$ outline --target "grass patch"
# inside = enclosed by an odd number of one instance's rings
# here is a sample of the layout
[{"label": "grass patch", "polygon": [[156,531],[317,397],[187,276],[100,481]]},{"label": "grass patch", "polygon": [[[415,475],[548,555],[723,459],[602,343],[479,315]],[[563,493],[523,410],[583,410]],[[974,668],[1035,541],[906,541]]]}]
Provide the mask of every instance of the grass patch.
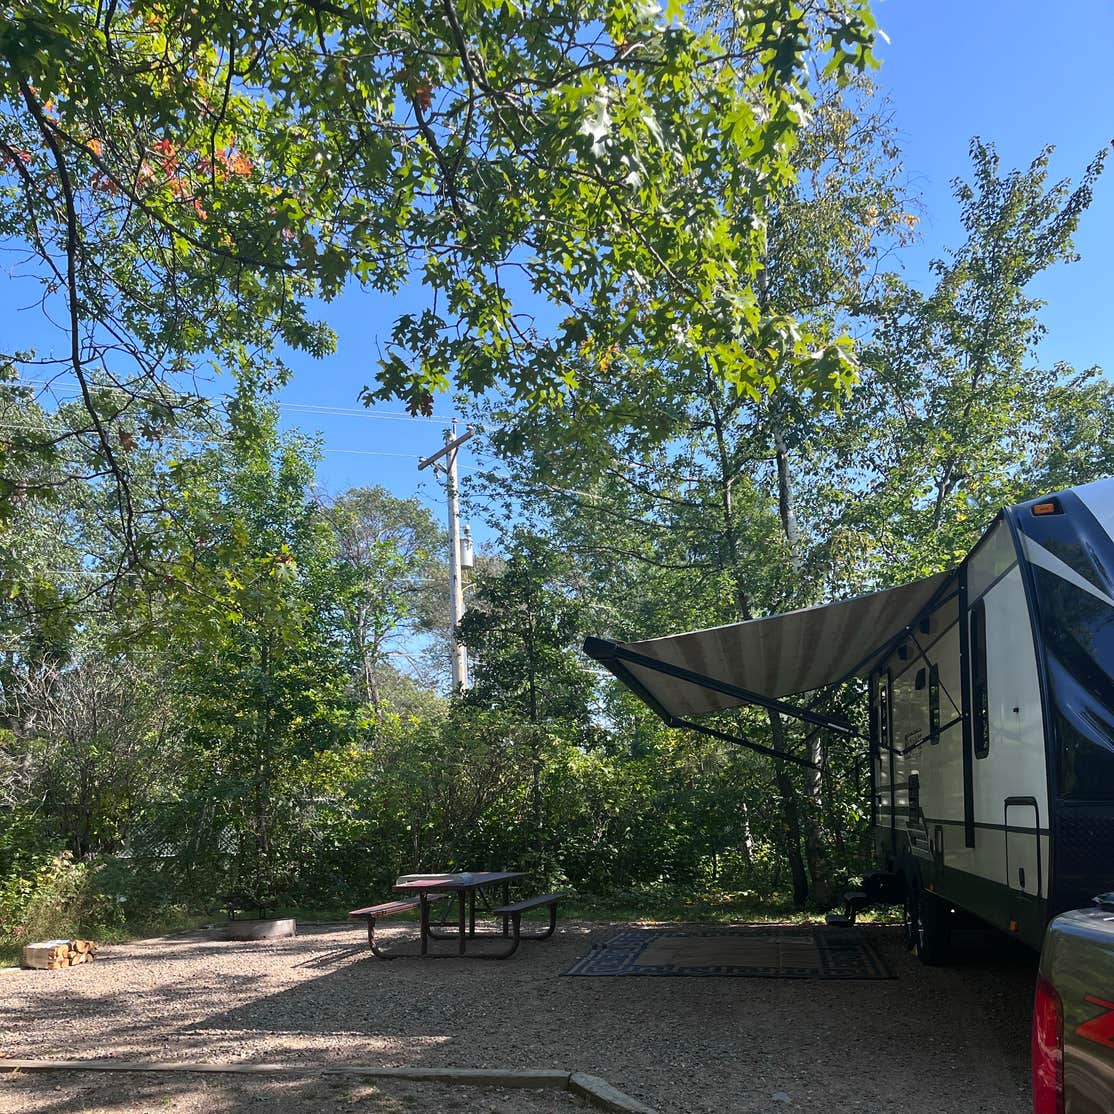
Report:
[{"label": "grass patch", "polygon": [[[763,897],[750,891],[717,891],[702,894],[630,893],[594,896],[581,894],[561,904],[562,913],[570,917],[589,920],[684,922],[722,924],[739,922],[756,923],[824,924],[825,912],[809,909],[795,909],[787,893]],[[857,920],[869,923],[888,923],[902,919],[889,906],[859,913]]]}]

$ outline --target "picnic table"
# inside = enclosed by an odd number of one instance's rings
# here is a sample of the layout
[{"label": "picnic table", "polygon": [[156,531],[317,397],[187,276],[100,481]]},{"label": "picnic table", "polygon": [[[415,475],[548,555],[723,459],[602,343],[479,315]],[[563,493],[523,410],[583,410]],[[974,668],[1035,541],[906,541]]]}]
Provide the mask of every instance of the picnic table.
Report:
[{"label": "picnic table", "polygon": [[[484,936],[490,938],[493,934],[476,932],[476,906],[478,897],[492,915],[502,919],[501,937],[514,936],[507,950],[497,953],[475,953],[474,958],[506,959],[516,950],[521,939],[543,939],[552,935],[556,926],[556,906],[560,894],[546,894],[510,903],[510,883],[528,876],[523,871],[487,871],[413,875],[404,875],[395,881],[394,890],[407,896],[399,900],[352,911],[348,917],[367,919],[370,950],[380,959],[399,958],[394,954],[384,953],[375,942],[374,929],[376,919],[416,908],[420,909],[420,957],[430,957],[429,941],[453,938],[436,933],[430,919],[430,905],[449,896],[456,901],[456,922],[457,956],[466,956],[466,940]],[[524,912],[546,906],[550,912],[550,922],[547,930],[525,936],[521,933],[521,917]],[[501,892],[501,904],[493,907],[489,894],[493,889]],[[453,922],[443,919],[438,926],[443,927]]]}]

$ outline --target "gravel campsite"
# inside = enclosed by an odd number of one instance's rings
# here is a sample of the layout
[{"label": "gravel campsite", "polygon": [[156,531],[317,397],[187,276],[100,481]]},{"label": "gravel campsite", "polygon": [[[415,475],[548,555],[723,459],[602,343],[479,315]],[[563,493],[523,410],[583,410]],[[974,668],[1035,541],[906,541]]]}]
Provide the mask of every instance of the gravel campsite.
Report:
[{"label": "gravel campsite", "polygon": [[[862,928],[896,977],[869,981],[743,978],[569,978],[562,972],[625,925],[574,922],[562,924],[552,941],[524,946],[507,962],[376,961],[359,931],[345,925],[302,925],[296,938],[255,943],[227,942],[204,930],[105,948],[95,963],[58,971],[0,970],[0,1025],[3,1057],[283,1065],[291,1074],[260,1076],[78,1072],[5,1072],[0,1080],[0,1112],[26,1112],[200,1110],[320,1111],[358,1107],[376,1114],[416,1111],[542,1112],[584,1109],[582,1101],[562,1091],[465,1087],[321,1074],[321,1066],[553,1069],[591,1073],[660,1114],[879,1111],[901,1114],[1022,1114],[1028,1103],[1028,1023],[1036,957],[976,933],[963,941],[951,966],[925,969],[903,950],[897,927],[869,925]],[[415,926],[396,923],[382,933],[388,943],[407,943]]]}]

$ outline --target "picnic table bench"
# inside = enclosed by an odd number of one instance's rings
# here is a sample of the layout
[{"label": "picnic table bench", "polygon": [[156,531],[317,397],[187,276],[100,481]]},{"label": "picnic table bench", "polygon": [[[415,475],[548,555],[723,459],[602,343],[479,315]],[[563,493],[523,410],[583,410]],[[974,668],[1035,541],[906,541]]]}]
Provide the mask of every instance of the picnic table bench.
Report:
[{"label": "picnic table bench", "polygon": [[[374,933],[376,919],[414,910],[422,904],[419,898],[404,900],[396,900],[351,911],[347,914],[350,919],[366,919],[369,945],[372,952],[377,958],[384,959],[398,958],[396,956],[383,953],[376,944]],[[439,900],[448,894],[437,894],[426,898],[427,902]]]},{"label": "picnic table bench", "polygon": [[[514,943],[507,955],[511,955],[516,948],[520,939],[546,939],[554,933],[556,925],[556,906],[562,895],[551,893],[530,898],[511,904],[498,907],[491,911],[495,914],[510,918],[512,922]],[[521,917],[524,912],[543,907],[549,907],[549,926],[544,932],[522,935],[521,930]]]},{"label": "picnic table bench", "polygon": [[[561,894],[545,894],[511,903],[509,899],[509,882],[526,876],[523,872],[503,871],[499,872],[461,872],[453,874],[405,875],[396,880],[395,889],[411,896],[351,911],[348,917],[367,921],[369,946],[376,957],[382,959],[400,958],[398,954],[387,954],[376,944],[374,932],[376,919],[413,910],[420,909],[420,956],[429,957],[429,941],[451,939],[433,931],[429,916],[429,904],[452,895],[457,899],[456,925],[459,957],[466,954],[466,940],[478,936],[475,927],[476,894],[494,886],[502,888],[502,904],[490,909],[491,914],[502,919],[502,937],[510,937],[508,949],[497,953],[474,954],[474,958],[503,959],[513,955],[522,939],[546,939],[554,933],[556,925],[556,907]],[[549,926],[544,932],[524,934],[521,930],[521,915],[536,908],[549,908]],[[438,922],[442,925],[453,923],[447,920]],[[466,898],[468,914],[466,923]]]}]

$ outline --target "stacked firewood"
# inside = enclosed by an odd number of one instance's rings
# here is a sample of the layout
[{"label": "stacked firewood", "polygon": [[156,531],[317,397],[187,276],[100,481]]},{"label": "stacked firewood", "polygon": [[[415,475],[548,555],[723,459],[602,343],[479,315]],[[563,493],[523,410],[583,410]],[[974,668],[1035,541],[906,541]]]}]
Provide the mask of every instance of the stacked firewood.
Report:
[{"label": "stacked firewood", "polygon": [[37,942],[24,946],[22,954],[22,967],[53,970],[94,961],[97,948],[95,942],[87,940],[77,940],[60,939]]}]

